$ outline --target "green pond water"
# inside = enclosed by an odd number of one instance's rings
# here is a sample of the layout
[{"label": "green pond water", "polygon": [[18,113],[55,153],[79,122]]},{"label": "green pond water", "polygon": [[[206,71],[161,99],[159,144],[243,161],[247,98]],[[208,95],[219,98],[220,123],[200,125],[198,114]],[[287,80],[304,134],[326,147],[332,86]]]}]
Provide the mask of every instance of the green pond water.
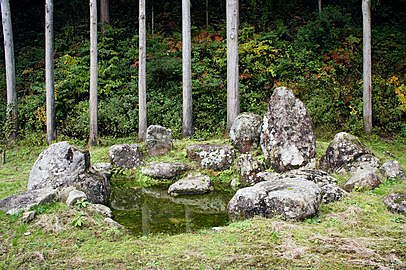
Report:
[{"label": "green pond water", "polygon": [[234,192],[218,191],[203,195],[196,195],[177,197],[173,197],[167,194],[167,186],[160,187],[144,188],[136,188],[118,189],[114,190],[111,199],[111,206],[115,220],[129,229],[135,234],[140,235],[144,235],[157,233],[174,234],[197,231],[201,229],[227,225],[228,221],[227,204],[232,197]]}]

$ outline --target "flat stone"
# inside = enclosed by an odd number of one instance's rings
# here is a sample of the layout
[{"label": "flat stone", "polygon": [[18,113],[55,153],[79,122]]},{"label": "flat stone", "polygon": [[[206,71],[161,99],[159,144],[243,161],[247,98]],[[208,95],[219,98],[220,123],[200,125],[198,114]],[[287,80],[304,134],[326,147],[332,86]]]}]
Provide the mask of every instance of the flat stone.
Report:
[{"label": "flat stone", "polygon": [[180,162],[158,162],[156,163],[151,163],[147,165],[148,166],[142,168],[142,174],[155,178],[162,179],[169,179],[175,177],[184,173],[191,168],[187,164]]},{"label": "flat stone", "polygon": [[186,178],[184,178],[176,182],[169,187],[168,192],[171,196],[186,195],[190,195],[203,194],[208,193],[214,190],[214,186],[209,177],[207,176],[200,175],[198,176],[190,176]]},{"label": "flat stone", "polygon": [[100,204],[89,204],[87,208],[90,211],[103,215],[103,216],[111,218],[112,216],[112,210],[108,207],[104,205]]},{"label": "flat stone", "polygon": [[197,162],[201,168],[207,169],[218,170],[225,170],[230,168],[233,164],[234,160],[235,152],[233,147],[229,145],[202,144],[201,144],[195,144],[187,146],[187,154],[188,158],[192,160]]}]

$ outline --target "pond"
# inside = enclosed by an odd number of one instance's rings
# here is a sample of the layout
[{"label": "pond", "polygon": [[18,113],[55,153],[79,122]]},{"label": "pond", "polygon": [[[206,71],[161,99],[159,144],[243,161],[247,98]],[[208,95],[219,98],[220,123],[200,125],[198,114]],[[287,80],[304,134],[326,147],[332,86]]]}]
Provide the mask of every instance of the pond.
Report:
[{"label": "pond", "polygon": [[135,234],[140,235],[144,235],[157,233],[176,234],[187,232],[194,232],[202,229],[227,225],[228,221],[227,205],[233,196],[233,192],[225,191],[215,191],[211,193],[203,195],[199,195],[175,197],[170,196],[167,192],[168,186],[160,186],[158,187],[117,189],[113,191],[111,199],[111,206],[115,220],[126,227]]}]

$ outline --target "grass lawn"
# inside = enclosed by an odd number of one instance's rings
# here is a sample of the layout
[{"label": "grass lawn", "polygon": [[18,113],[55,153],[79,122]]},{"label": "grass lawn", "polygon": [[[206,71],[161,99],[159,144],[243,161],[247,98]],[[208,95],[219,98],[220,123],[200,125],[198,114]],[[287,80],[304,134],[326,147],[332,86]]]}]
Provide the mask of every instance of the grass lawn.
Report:
[{"label": "grass lawn", "polygon": [[[289,222],[278,219],[267,219],[259,217],[243,221],[232,223],[218,231],[210,229],[176,235],[158,235],[135,236],[122,229],[106,225],[102,216],[88,212],[86,208],[73,207],[69,208],[65,204],[59,203],[36,207],[37,217],[28,224],[22,222],[19,215],[8,216],[0,210],[0,269],[406,269],[406,216],[388,212],[381,199],[390,192],[406,192],[406,182],[387,180],[378,188],[372,191],[351,193],[341,201],[322,206],[319,215],[301,222]],[[32,164],[45,146],[37,146],[24,141],[12,146],[7,152],[7,163],[0,166],[0,198],[25,190]],[[382,161],[395,157],[406,168],[406,148],[401,142],[364,141]],[[131,141],[131,139],[102,139],[100,146],[91,149],[92,162],[107,161],[109,145]],[[165,159],[185,160],[185,146],[192,141],[176,141],[174,150]],[[127,176],[141,185],[148,184],[148,179],[140,179],[140,174],[136,170]],[[234,172],[230,171],[216,176],[216,181],[230,181]],[[320,157],[328,146],[328,142],[318,141],[317,157]]]}]

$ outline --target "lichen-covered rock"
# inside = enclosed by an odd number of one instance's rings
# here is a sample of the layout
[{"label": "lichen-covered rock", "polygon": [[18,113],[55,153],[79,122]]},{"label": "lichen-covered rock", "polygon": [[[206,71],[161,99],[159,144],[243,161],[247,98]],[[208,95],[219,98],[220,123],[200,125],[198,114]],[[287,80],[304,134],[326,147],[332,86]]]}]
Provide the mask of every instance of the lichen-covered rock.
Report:
[{"label": "lichen-covered rock", "polygon": [[104,205],[100,204],[89,204],[87,208],[88,208],[89,211],[100,214],[107,217],[111,218],[112,216],[112,210],[108,207]]},{"label": "lichen-covered rock", "polygon": [[251,187],[244,188],[239,190],[230,201],[228,207],[229,214],[232,219],[239,219],[250,218],[256,215],[267,217],[281,216],[282,218],[290,220],[302,220],[313,215],[317,214],[321,199],[321,190],[315,183],[302,179],[297,179],[287,178],[273,181],[269,181],[261,182]]},{"label": "lichen-covered rock", "polygon": [[384,203],[390,211],[403,214],[406,214],[406,193],[394,193],[386,196],[383,200]]},{"label": "lichen-covered rock", "polygon": [[256,178],[258,179],[258,182],[267,181],[274,181],[282,178],[282,175],[278,173],[274,172],[263,171],[265,172],[260,172],[256,174]]},{"label": "lichen-covered rock", "polygon": [[238,159],[238,164],[240,175],[240,182],[243,187],[250,186],[251,186],[261,181],[262,181],[262,179],[257,177],[257,173],[264,171],[265,168],[263,163],[257,160],[254,160],[251,154],[242,154]]},{"label": "lichen-covered rock", "polygon": [[8,214],[14,214],[20,211],[28,211],[31,207],[50,202],[56,198],[58,194],[58,190],[50,188],[42,188],[44,189],[29,190],[25,192],[17,194],[12,195],[1,200],[0,201],[0,210],[4,211]]},{"label": "lichen-covered rock", "polygon": [[111,163],[107,163],[101,162],[102,163],[97,163],[93,165],[92,164],[91,171],[93,171],[102,174],[106,175],[107,178],[110,178],[112,173],[112,165]]},{"label": "lichen-covered rock", "polygon": [[50,188],[55,189],[76,181],[78,175],[86,173],[90,165],[90,156],[88,152],[79,150],[66,142],[60,142],[51,145],[39,155],[31,170],[28,183],[28,190],[32,190],[46,188]]},{"label": "lichen-covered rock", "polygon": [[325,172],[321,170],[309,169],[297,169],[299,170],[294,170],[286,172],[282,177],[293,178],[299,178],[311,181],[318,185],[321,190],[322,200],[323,203],[328,203],[336,201],[340,199],[348,193],[337,185],[337,179],[331,176]]},{"label": "lichen-covered rock", "polygon": [[371,190],[377,187],[381,184],[381,177],[378,172],[376,168],[366,168],[368,169],[363,169],[359,170],[353,174],[351,178],[347,180],[343,187],[348,193],[354,189],[368,190]]},{"label": "lichen-covered rock", "polygon": [[342,132],[335,135],[334,139],[330,143],[326,152],[322,157],[319,164],[320,169],[330,173],[354,173],[360,169],[365,169],[371,167],[375,168],[379,167],[379,161],[365,145],[356,137],[350,134]]},{"label": "lichen-covered rock", "polygon": [[109,199],[111,194],[111,186],[108,178],[104,175],[98,173],[94,173],[90,172],[91,173],[83,174],[79,175],[75,182],[71,184],[74,187],[79,190],[84,192],[88,198],[89,202],[97,204],[103,204],[107,205],[109,203]]},{"label": "lichen-covered rock", "polygon": [[309,161],[315,157],[316,142],[314,133],[312,127],[312,121],[303,103],[293,95],[292,91],[284,87],[275,89],[268,106],[268,111],[264,117],[260,140],[261,147],[265,157],[266,162],[277,172],[282,172],[305,166]]},{"label": "lichen-covered rock", "polygon": [[235,152],[232,146],[226,145],[201,144],[200,144],[195,144],[187,146],[187,154],[188,158],[192,160],[197,162],[201,168],[207,169],[218,170],[223,170],[227,169],[231,167],[234,161]]},{"label": "lichen-covered rock", "polygon": [[111,160],[111,164],[115,166],[120,167],[126,169],[135,169],[141,165],[142,163],[143,154],[140,146],[136,144],[122,144],[118,145],[114,145],[110,147],[109,151],[109,155]]},{"label": "lichen-covered rock", "polygon": [[395,179],[400,180],[404,180],[406,179],[405,174],[402,167],[398,161],[394,160],[388,160],[380,167],[380,171],[385,178]]},{"label": "lichen-covered rock", "polygon": [[68,206],[72,206],[75,205],[76,202],[82,200],[87,200],[87,197],[85,193],[76,189],[75,189],[70,192],[66,201],[66,203]]},{"label": "lichen-covered rock", "polygon": [[166,128],[159,125],[152,125],[147,128],[145,142],[145,146],[149,155],[154,156],[159,156],[164,155],[170,151],[171,151],[173,143],[172,140],[172,132],[171,130]]},{"label": "lichen-covered rock", "polygon": [[207,176],[200,175],[198,176],[190,176],[182,179],[176,182],[169,187],[168,192],[171,196],[185,195],[189,195],[204,194],[210,192],[214,190],[214,186],[209,177]]},{"label": "lichen-covered rock", "polygon": [[142,174],[155,178],[164,179],[169,179],[182,174],[191,168],[187,164],[180,162],[159,162],[157,163],[152,163],[148,164],[148,166],[142,168]]},{"label": "lichen-covered rock", "polygon": [[237,117],[231,127],[230,132],[230,138],[234,147],[236,147],[240,153],[246,153],[258,147],[259,145],[260,136],[262,123],[262,119],[261,116],[251,113],[242,113]]}]

